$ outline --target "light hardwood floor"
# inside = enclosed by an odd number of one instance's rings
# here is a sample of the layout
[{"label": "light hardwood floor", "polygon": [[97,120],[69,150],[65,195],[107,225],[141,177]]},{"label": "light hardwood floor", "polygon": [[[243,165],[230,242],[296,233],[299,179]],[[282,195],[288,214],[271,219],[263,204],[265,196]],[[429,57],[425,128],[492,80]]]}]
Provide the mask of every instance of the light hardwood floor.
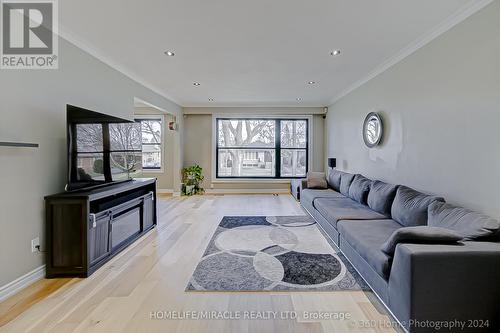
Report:
[{"label": "light hardwood floor", "polygon": [[[213,196],[208,195],[185,198],[159,197],[159,226],[86,279],[65,279],[43,280],[0,304],[0,332],[214,332],[396,332],[388,326],[389,318],[371,294],[362,292],[202,292],[192,293],[184,291],[187,283],[221,218],[225,215],[305,215],[300,206],[290,195],[235,195]],[[196,320],[151,319],[151,313],[158,311],[230,311],[242,314],[246,311],[295,311],[299,317],[293,320],[278,319]],[[351,320],[331,320],[309,319],[303,317],[303,312],[350,313]]]}]

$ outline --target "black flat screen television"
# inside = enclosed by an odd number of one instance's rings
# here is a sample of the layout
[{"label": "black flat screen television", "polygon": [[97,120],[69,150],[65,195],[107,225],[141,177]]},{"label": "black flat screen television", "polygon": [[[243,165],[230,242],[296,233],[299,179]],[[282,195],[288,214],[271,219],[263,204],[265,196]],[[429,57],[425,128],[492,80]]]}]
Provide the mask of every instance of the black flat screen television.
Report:
[{"label": "black flat screen television", "polygon": [[134,177],[140,176],[142,172],[142,140],[140,123],[73,106],[67,104],[67,136],[68,158],[68,183],[65,190],[69,191],[100,186],[130,180]]}]

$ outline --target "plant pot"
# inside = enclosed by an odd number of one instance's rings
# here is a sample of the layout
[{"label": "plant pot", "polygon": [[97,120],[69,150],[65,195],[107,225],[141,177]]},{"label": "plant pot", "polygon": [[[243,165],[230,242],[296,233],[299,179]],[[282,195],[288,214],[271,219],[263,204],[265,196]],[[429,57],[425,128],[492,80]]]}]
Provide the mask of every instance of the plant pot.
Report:
[{"label": "plant pot", "polygon": [[193,194],[193,191],[195,187],[195,185],[187,185],[186,188],[185,192],[188,196],[189,195]]}]

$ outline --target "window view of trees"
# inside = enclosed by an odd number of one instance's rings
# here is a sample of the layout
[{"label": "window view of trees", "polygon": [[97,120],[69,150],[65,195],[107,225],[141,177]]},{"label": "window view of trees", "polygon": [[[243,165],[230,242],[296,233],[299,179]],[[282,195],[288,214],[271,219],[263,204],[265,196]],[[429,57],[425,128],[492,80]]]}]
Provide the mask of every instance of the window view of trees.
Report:
[{"label": "window view of trees", "polygon": [[111,175],[114,180],[126,179],[134,173],[138,172],[142,169],[160,169],[162,166],[161,146],[162,142],[162,124],[161,119],[142,119],[134,123],[89,124],[76,124],[77,138],[76,143],[78,176],[80,180],[104,180],[104,144],[103,125],[109,134],[110,151],[109,155],[111,170]]},{"label": "window view of trees", "polygon": [[[305,176],[307,155],[307,120],[248,119],[217,119],[217,177],[259,177],[268,178]],[[277,150],[279,155],[281,167],[277,169]],[[280,133],[276,134],[280,127]]]},{"label": "window view of trees", "polygon": [[141,122],[142,140],[142,161],[143,169],[162,169],[162,151],[161,147],[162,141],[162,123],[161,119],[140,119],[136,121]]},{"label": "window view of trees", "polygon": [[142,169],[141,142],[141,133],[140,126],[135,123],[118,123],[116,124],[109,124],[110,146],[110,160],[111,172],[113,180],[120,180],[129,178],[130,174],[134,173]]},{"label": "window view of trees", "polygon": [[113,180],[127,179],[132,173],[141,171],[141,132],[138,124],[132,123],[118,123],[116,124],[80,124],[76,125],[77,164],[79,180],[104,180],[104,143],[103,126],[109,129],[110,153],[109,153],[111,172]]},{"label": "window view of trees", "polygon": [[280,154],[281,160],[281,177],[303,177],[306,175],[307,155],[307,121],[301,120],[281,120],[281,150]]},{"label": "window view of trees", "polygon": [[219,164],[218,173],[219,176],[243,177],[275,177],[275,154],[274,149],[265,149],[275,147],[275,120],[239,120],[218,120],[218,145],[225,148],[218,151]]},{"label": "window view of trees", "polygon": [[76,124],[77,138],[77,164],[79,180],[104,180],[103,159],[103,132],[101,124]]}]

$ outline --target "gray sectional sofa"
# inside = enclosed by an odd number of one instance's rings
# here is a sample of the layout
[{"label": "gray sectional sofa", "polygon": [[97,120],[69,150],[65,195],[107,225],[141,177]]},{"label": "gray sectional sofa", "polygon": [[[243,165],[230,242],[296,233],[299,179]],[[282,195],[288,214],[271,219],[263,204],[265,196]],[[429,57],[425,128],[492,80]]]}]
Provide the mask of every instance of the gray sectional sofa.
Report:
[{"label": "gray sectional sofa", "polygon": [[308,189],[305,181],[300,190],[300,202],[304,209],[317,221],[323,232],[345,255],[404,328],[410,332],[436,332],[436,325],[463,325],[463,328],[450,330],[464,332],[500,332],[500,263],[499,222],[484,215],[444,203],[444,199],[424,194],[407,187],[388,184],[332,169],[327,177],[328,189]]}]

